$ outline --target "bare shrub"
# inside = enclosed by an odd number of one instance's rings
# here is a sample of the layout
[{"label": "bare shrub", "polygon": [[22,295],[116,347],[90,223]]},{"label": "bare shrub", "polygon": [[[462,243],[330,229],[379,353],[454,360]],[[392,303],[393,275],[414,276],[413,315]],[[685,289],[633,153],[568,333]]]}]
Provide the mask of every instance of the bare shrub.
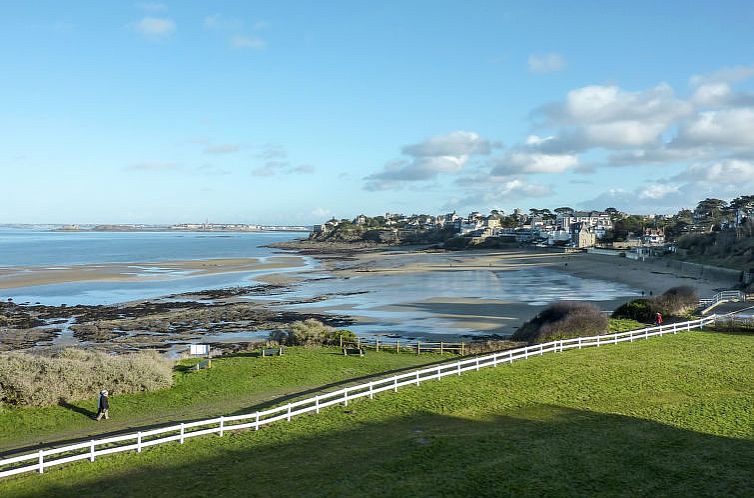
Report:
[{"label": "bare shrub", "polygon": [[591,304],[578,302],[560,302],[550,306],[520,327],[510,338],[517,341],[527,341],[533,343],[546,342],[552,340],[602,334],[608,330],[608,318],[595,306]]},{"label": "bare shrub", "polygon": [[312,318],[302,321],[296,321],[291,324],[288,331],[280,330],[272,331],[269,336],[270,340],[274,341],[280,344],[309,346],[318,345],[339,344],[341,337],[345,340],[355,340],[356,336],[353,332],[343,329],[343,330],[328,326],[317,320]]},{"label": "bare shrub", "polygon": [[699,298],[695,289],[689,286],[678,286],[667,290],[666,292],[654,299],[659,309],[667,315],[678,315],[688,313],[698,306]]},{"label": "bare shrub", "polygon": [[68,348],[53,356],[41,356],[22,353],[10,353],[0,355],[0,402],[15,405],[49,406],[58,403],[61,399],[72,401],[94,397],[101,389],[106,388],[112,392],[122,393],[153,390],[169,387],[172,383],[172,362],[156,352],[148,351],[116,356],[73,348]]}]

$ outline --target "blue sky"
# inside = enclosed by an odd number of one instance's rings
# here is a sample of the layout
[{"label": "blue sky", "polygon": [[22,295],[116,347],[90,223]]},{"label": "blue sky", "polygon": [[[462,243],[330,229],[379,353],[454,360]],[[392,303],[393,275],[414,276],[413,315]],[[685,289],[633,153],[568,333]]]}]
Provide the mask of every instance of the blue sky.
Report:
[{"label": "blue sky", "polygon": [[0,223],[159,223],[195,221],[304,224],[359,214],[439,212],[540,207],[617,208],[637,212],[673,212],[708,196],[729,198],[754,192],[754,6],[749,2],[453,2],[449,1],[205,2],[36,2],[5,0],[0,18],[1,64],[0,165],[3,189]]}]

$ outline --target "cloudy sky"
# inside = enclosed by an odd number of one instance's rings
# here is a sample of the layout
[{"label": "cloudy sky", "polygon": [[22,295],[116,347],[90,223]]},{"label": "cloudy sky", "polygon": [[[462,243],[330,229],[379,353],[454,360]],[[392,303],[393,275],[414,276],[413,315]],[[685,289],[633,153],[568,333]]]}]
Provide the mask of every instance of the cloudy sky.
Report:
[{"label": "cloudy sky", "polygon": [[171,2],[27,1],[5,0],[0,18],[0,91],[2,106],[0,113],[0,223],[160,223],[193,221],[307,224],[330,218],[389,212],[425,213],[539,207],[616,208],[637,212],[674,212],[710,195],[726,199],[754,192],[754,3],[746,1],[625,2],[535,2],[471,1]]}]

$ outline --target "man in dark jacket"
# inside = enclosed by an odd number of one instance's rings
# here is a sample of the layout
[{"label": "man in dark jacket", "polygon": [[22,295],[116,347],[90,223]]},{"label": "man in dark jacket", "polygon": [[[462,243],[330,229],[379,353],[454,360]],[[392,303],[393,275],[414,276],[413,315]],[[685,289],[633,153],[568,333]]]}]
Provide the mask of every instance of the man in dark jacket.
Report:
[{"label": "man in dark jacket", "polygon": [[99,421],[104,416],[105,420],[109,419],[109,405],[108,390],[102,390],[98,402],[98,412],[96,420]]}]

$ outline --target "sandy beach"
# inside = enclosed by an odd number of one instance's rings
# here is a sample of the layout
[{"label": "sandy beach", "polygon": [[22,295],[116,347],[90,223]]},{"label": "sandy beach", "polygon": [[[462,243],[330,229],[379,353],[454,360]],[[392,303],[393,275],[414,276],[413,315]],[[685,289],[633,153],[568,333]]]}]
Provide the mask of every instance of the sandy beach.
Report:
[{"label": "sandy beach", "polygon": [[[396,276],[396,287],[402,281],[435,272],[488,272],[506,278],[506,273],[524,269],[546,269],[554,271],[554,277],[573,277],[604,283],[609,288],[616,284],[631,289],[630,295],[594,299],[594,304],[608,312],[633,298],[660,294],[670,288],[683,285],[694,287],[700,296],[710,296],[719,291],[730,288],[737,283],[732,280],[716,280],[669,270],[660,265],[613,256],[583,253],[569,253],[513,249],[509,250],[444,252],[420,251],[399,248],[383,250],[371,248],[345,253],[343,258],[334,257],[332,250],[318,256],[313,250],[307,253],[317,258],[330,273],[340,279],[360,279],[367,288],[370,278],[388,275]],[[501,294],[498,298],[468,296],[460,297],[432,297],[415,301],[406,301],[378,307],[373,310],[397,314],[401,312],[427,314],[444,319],[451,328],[446,331],[436,331],[431,337],[452,337],[454,328],[464,330],[474,329],[483,334],[508,336],[524,322],[546,307],[530,302],[521,302]],[[359,323],[374,323],[374,319],[367,316],[360,316],[360,310],[346,305],[316,308],[327,312],[347,314]]]},{"label": "sandy beach", "polygon": [[111,281],[166,280],[188,276],[243,272],[261,272],[249,286],[214,288],[116,304],[79,306],[5,305],[6,332],[0,340],[0,349],[78,345],[112,351],[157,347],[163,349],[193,341],[205,341],[222,348],[266,339],[267,333],[297,320],[314,317],[338,327],[345,325],[363,335],[438,340],[503,338],[513,333],[520,325],[554,301],[564,299],[586,300],[608,312],[630,299],[659,294],[674,286],[692,285],[702,297],[736,285],[733,280],[715,280],[668,270],[665,266],[604,255],[515,249],[507,250],[446,252],[406,248],[365,247],[354,250],[350,247],[343,250],[306,251],[306,255],[320,262],[313,267],[303,255],[287,253],[261,259],[249,258],[174,261],[154,263],[104,264],[58,267],[17,267],[0,269],[0,287],[10,291],[32,285]]},{"label": "sandy beach", "polygon": [[107,281],[132,282],[142,280],[165,280],[178,277],[212,275],[224,273],[233,273],[267,271],[303,267],[306,263],[304,258],[299,256],[277,256],[263,259],[253,258],[215,259],[113,264],[75,265],[55,267],[0,267],[0,289],[10,289],[32,286],[58,284],[72,282],[103,282]]}]

